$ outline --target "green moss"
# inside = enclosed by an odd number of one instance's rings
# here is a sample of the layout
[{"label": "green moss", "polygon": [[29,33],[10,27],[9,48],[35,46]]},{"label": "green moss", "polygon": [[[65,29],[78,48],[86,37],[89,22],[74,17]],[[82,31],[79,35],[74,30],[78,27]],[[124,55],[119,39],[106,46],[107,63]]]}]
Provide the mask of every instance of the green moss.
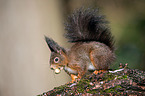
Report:
[{"label": "green moss", "polygon": [[60,90],[61,90],[65,88],[69,88],[67,84],[66,85],[58,86],[60,87],[56,87],[53,89]]},{"label": "green moss", "polygon": [[122,79],[127,79],[129,77],[126,75],[121,76],[124,78]]},{"label": "green moss", "polygon": [[87,93],[91,93],[92,94],[98,93],[98,90],[96,89],[91,89],[93,90],[88,90]]},{"label": "green moss", "polygon": [[76,86],[77,88],[77,92],[82,93],[87,89],[91,88],[93,86],[91,85],[90,84],[90,80],[86,79],[81,79]]},{"label": "green moss", "polygon": [[113,93],[117,91],[112,88],[108,88],[110,89],[106,89],[104,92],[108,93],[112,93],[113,91]]},{"label": "green moss", "polygon": [[[91,81],[88,79],[81,79],[76,86],[77,86],[77,90],[79,93],[83,93],[86,89],[84,86],[87,86],[87,89],[91,89],[93,86],[91,85],[90,84]],[[108,73],[104,75],[103,78],[102,78],[98,81],[106,81],[106,82],[116,79],[114,78],[119,79],[126,79],[129,77],[126,75],[121,75],[123,76],[113,73]],[[117,90],[118,89],[122,87],[120,86],[116,86],[105,90],[96,89],[88,90],[87,93],[92,93],[90,94],[98,93],[98,92],[102,94],[105,92],[108,93],[114,92],[112,93],[118,93],[119,94]]]},{"label": "green moss", "polygon": [[123,75],[121,76],[117,75],[117,77],[116,75],[117,79],[120,79],[118,80],[123,79],[127,79],[129,77],[127,75]]},{"label": "green moss", "polygon": [[123,88],[119,85],[116,86],[105,90],[103,92],[110,93],[114,92],[112,93],[117,93],[118,92],[117,89],[121,88]]},{"label": "green moss", "polygon": [[[56,87],[54,88],[55,92],[55,93],[60,94],[66,89],[67,89],[71,88],[66,85],[61,85],[63,86]],[[53,95],[55,94],[50,94]]]},{"label": "green moss", "polygon": [[113,80],[116,76],[114,74],[110,73],[107,74],[106,73],[102,80],[103,81],[108,81]]},{"label": "green moss", "polygon": [[84,88],[80,87],[77,87],[77,91],[80,93],[83,93],[84,92]]}]

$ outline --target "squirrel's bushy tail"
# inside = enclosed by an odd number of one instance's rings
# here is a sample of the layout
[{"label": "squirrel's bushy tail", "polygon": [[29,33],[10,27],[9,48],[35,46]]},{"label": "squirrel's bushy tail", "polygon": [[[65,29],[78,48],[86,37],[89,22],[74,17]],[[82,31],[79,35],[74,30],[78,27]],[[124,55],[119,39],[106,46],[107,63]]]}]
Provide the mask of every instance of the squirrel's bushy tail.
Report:
[{"label": "squirrel's bushy tail", "polygon": [[105,16],[104,15],[100,15],[98,11],[98,9],[89,9],[91,8],[85,9],[81,8],[81,9],[76,10],[72,15],[68,17],[68,21],[67,21],[65,29],[67,30],[67,33],[65,35],[67,39],[68,37],[70,43],[71,42],[86,42],[95,41],[106,44],[108,46],[112,49],[110,50],[114,50],[114,43],[113,38],[109,29],[107,25],[108,21],[105,20]]}]

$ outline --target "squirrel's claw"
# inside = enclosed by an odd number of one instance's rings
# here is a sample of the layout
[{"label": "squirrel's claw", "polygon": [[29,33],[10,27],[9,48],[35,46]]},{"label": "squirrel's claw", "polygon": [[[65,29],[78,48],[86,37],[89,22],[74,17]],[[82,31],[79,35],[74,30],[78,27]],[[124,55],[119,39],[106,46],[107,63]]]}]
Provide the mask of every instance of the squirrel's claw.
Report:
[{"label": "squirrel's claw", "polygon": [[73,80],[69,83],[73,83],[78,77],[78,76],[71,74],[71,78]]},{"label": "squirrel's claw", "polygon": [[107,71],[105,70],[95,70],[93,73],[97,75],[99,73]]}]

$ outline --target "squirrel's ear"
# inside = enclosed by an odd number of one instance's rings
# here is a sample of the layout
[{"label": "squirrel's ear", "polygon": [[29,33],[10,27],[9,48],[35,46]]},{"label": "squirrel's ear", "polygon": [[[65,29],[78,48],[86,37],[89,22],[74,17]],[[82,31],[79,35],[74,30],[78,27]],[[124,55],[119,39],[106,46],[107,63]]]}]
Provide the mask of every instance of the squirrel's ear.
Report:
[{"label": "squirrel's ear", "polygon": [[51,51],[52,52],[56,52],[57,54],[60,50],[65,51],[64,48],[60,47],[55,41],[45,36],[45,40],[48,46]]}]

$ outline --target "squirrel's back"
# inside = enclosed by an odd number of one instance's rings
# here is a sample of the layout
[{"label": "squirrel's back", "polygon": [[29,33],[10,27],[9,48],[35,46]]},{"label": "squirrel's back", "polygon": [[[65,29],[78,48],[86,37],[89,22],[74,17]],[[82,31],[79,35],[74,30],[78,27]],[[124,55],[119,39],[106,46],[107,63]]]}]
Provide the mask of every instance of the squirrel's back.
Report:
[{"label": "squirrel's back", "polygon": [[68,21],[67,21],[65,29],[67,30],[67,33],[65,35],[68,40],[69,38],[69,42],[90,42],[94,41],[102,43],[106,45],[113,51],[114,51],[114,43],[113,38],[109,29],[107,25],[108,21],[105,20],[105,16],[104,15],[100,15],[98,9],[85,9],[81,8],[81,9],[76,10],[72,15],[68,17]]}]

